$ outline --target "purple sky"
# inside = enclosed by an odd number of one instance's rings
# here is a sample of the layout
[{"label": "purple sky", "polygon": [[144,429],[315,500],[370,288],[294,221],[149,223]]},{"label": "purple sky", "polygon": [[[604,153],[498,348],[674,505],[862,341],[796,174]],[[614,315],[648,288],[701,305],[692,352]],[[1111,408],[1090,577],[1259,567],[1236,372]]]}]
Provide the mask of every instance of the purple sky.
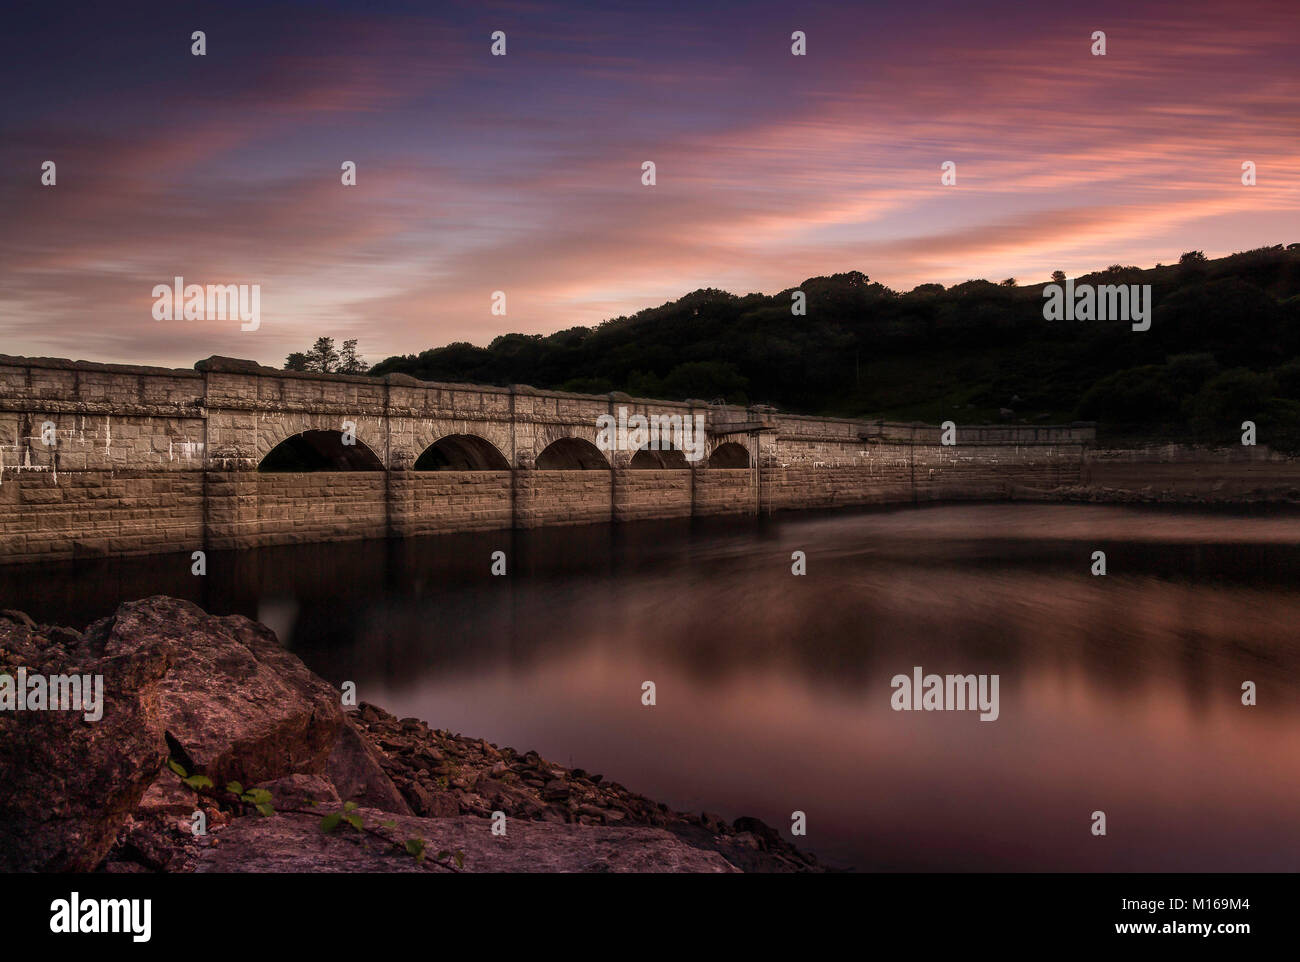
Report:
[{"label": "purple sky", "polygon": [[[389,4],[230,4],[100,5],[83,14],[20,6],[2,40],[5,106],[0,125],[0,352],[185,366],[214,353],[278,363],[319,335],[356,339],[369,361],[461,340],[484,344],[505,331],[544,333],[631,313],[701,287],[774,293],[812,276],[857,269],[896,289],[980,277],[1038,282],[1058,268],[1077,274],[1109,265],[1169,263],[1190,248],[1212,255],[1300,240],[1300,7],[1294,1],[1071,4],[1071,13],[1014,3],[763,4]],[[152,288],[178,275],[195,284],[261,284],[261,328],[246,333],[232,320],[154,321]],[[808,56],[791,56],[791,31],[806,31]],[[508,55],[491,57],[489,35],[506,31]],[[207,56],[190,55],[192,30],[207,32]],[[1090,55],[1092,31],[1107,32],[1107,57]],[[340,185],[342,161],[358,164],[358,186]],[[940,186],[940,164],[957,162],[957,186]],[[1241,185],[1243,160],[1258,164],[1258,186]],[[40,185],[43,161],[57,162],[57,186]],[[507,316],[491,314],[492,291],[507,292]],[[657,163],[657,185],[641,186],[642,161]]]}]

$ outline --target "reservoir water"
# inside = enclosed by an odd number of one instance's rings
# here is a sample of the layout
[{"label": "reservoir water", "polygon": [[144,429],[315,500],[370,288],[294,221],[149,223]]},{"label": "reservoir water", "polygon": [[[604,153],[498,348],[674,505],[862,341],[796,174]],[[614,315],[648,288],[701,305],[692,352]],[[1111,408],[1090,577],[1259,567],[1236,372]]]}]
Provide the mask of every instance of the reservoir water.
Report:
[{"label": "reservoir water", "polygon": [[[1300,855],[1300,514],[1079,505],[985,504],[795,515],[763,520],[651,523],[210,553],[206,577],[191,575],[189,554],[0,570],[0,607],[22,608],[39,621],[83,626],[126,600],[162,593],[189,598],[216,614],[242,613],[273,626],[285,644],[331,683],[356,682],[360,696],[398,714],[600,773],[675,809],[757,816],[788,833],[792,811],[805,812],[809,834],[796,841],[833,866],[863,870],[1296,871]],[[997,674],[1000,705],[996,721],[970,711],[894,711],[891,679],[919,667],[927,674]],[[491,574],[494,551],[505,551],[506,575]],[[643,682],[654,681],[656,705],[642,705]],[[806,575],[792,575],[793,552],[806,555]],[[1254,682],[1257,705],[1241,704],[1245,682]],[[1106,576],[1092,575],[1096,551],[1105,552]],[[1091,833],[1097,811],[1105,813],[1106,835]]]}]

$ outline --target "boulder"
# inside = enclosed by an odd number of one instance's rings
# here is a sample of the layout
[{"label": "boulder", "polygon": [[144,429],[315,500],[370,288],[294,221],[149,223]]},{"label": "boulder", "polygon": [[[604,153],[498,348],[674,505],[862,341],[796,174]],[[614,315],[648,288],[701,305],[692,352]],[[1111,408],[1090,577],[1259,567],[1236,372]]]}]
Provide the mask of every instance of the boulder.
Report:
[{"label": "boulder", "polygon": [[204,808],[212,819],[225,820],[211,799],[201,799],[162,765],[170,755],[193,774],[206,774],[219,789],[232,779],[248,786],[275,781],[282,794],[309,792],[327,803],[353,799],[372,808],[409,816],[412,811],[380,765],[380,758],[343,714],[338,693],[280,645],[272,631],[242,616],[212,617],[190,602],[159,596],[121,605],[113,616],[95,622],[84,632],[38,625],[18,611],[0,613],[0,670],[25,667],[28,673],[104,676],[104,717],[92,723],[79,711],[5,711],[0,721],[0,871],[89,871],[101,863],[117,841],[115,863],[173,870],[188,862],[194,844],[185,827],[195,808]]},{"label": "boulder", "polygon": [[102,717],[89,721],[82,710],[0,711],[0,871],[90,871],[104,858],[167,757],[161,703],[162,681],[169,667],[170,647],[159,640],[144,638],[130,649],[106,648],[102,639],[83,639],[74,632],[56,633],[32,624],[29,618],[7,614],[0,618],[0,671],[15,672],[20,664],[30,673],[103,676]]},{"label": "boulder", "polygon": [[160,645],[171,651],[171,666],[159,687],[159,706],[173,756],[192,773],[206,774],[219,787],[234,779],[247,786],[295,772],[322,774],[344,721],[338,693],[280,645],[271,629],[242,616],[212,616],[188,601],[160,596],[123,604],[112,617],[93,623],[84,634],[108,654],[121,655]]}]

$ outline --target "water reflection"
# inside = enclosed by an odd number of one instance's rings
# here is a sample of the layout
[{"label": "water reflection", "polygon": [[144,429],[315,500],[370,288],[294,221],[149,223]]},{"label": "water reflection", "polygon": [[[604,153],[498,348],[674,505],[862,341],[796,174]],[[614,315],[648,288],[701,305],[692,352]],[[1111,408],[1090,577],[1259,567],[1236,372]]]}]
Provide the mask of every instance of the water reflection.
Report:
[{"label": "water reflection", "polygon": [[[1032,870],[1293,870],[1300,866],[1300,686],[1294,625],[1300,622],[1300,517],[1061,505],[969,505],[796,517],[765,522],[679,522],[284,548],[210,555],[206,579],[190,576],[188,556],[0,571],[0,606],[22,607],[38,619],[80,624],[108,613],[119,600],[161,592],[188,597],[217,613],[239,612],[266,621],[317,672],[396,712],[597,771],[678,808],[757,816],[784,827],[795,809],[808,813],[808,846],[834,864],[865,869]],[[998,673],[1001,677],[1000,720],[983,724],[970,712],[892,712],[889,679],[918,665],[937,673]],[[1095,839],[1088,831],[1093,810],[1107,812],[1109,836]],[[1259,685],[1259,706],[1242,708],[1239,688],[1246,679]],[[1088,574],[1093,550],[1107,552],[1108,576]],[[509,575],[490,576],[490,554],[507,552]],[[657,683],[657,707],[639,703],[644,680]],[[807,576],[790,574],[794,550],[807,552]]]}]

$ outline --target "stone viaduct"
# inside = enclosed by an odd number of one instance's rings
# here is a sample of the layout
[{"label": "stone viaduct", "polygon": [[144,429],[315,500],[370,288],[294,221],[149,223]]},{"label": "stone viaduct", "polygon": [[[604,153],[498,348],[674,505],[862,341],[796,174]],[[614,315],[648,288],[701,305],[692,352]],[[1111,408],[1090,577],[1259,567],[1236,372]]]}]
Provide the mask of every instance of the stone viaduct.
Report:
[{"label": "stone viaduct", "polygon": [[[501,387],[423,382],[400,374],[380,378],[283,372],[248,361],[211,357],[188,371],[0,355],[0,563],[434,534],[441,532],[727,514],[921,500],[1006,497],[1016,490],[1077,484],[1093,427],[958,427],[955,446],[941,445],[939,427],[784,415],[764,409]],[[676,451],[601,451],[596,445],[599,417],[622,407],[630,413],[704,415],[707,427],[706,458],[691,463]]]}]

